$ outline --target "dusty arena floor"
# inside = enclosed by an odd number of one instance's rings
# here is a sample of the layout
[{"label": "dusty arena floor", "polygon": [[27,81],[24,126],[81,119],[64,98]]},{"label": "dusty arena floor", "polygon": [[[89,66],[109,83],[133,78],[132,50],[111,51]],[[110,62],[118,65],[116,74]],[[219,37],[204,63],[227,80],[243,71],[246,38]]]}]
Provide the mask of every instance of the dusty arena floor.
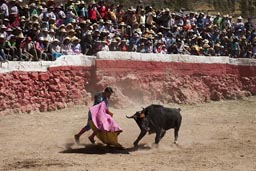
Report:
[{"label": "dusty arena floor", "polygon": [[59,171],[87,171],[119,171],[123,170],[128,171],[221,171],[256,171],[256,97],[252,97],[237,101],[231,101],[213,102],[205,104],[195,105],[173,105],[182,109],[183,121],[180,131],[179,146],[173,145],[173,130],[168,131],[160,143],[158,147],[153,145],[154,135],[147,135],[142,139],[141,144],[137,150],[133,148],[132,143],[138,135],[139,129],[133,120],[127,120],[124,116],[133,114],[136,110],[140,110],[139,106],[126,109],[111,109],[115,113],[114,118],[124,130],[119,137],[119,142],[123,145],[124,149],[119,149],[104,146],[98,141],[98,145],[90,145],[88,138],[89,132],[84,134],[81,138],[82,145],[74,145],[73,135],[83,126],[86,121],[87,107],[83,106],[57,111],[47,113],[15,114],[0,116],[0,170],[4,170]]}]

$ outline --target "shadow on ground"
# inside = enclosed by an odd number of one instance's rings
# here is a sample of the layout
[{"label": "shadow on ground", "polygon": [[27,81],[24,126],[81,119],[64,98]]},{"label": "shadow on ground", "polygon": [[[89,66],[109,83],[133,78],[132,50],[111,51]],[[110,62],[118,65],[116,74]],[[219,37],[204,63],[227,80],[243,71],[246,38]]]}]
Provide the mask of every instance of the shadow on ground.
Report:
[{"label": "shadow on ground", "polygon": [[[103,144],[80,144],[79,147],[72,147],[76,145],[73,143],[69,143],[71,144],[66,144],[66,150],[62,151],[59,152],[62,153],[70,153],[87,154],[105,154],[109,153],[114,154],[128,154],[131,152],[139,150],[145,150],[150,149],[150,147],[146,147],[145,144],[142,144],[137,147],[128,147],[130,148],[121,147],[107,146]],[[80,147],[83,146],[85,147]]]}]

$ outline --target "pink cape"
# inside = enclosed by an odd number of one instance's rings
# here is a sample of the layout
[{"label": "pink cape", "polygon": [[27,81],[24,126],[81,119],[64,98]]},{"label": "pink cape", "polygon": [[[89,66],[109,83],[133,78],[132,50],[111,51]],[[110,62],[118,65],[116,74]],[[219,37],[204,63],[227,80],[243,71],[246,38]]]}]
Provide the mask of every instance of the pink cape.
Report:
[{"label": "pink cape", "polygon": [[117,123],[113,120],[112,116],[106,113],[107,106],[106,108],[106,103],[104,101],[96,105],[91,107],[90,110],[92,118],[93,123],[98,130],[105,132],[121,132],[122,130]]}]

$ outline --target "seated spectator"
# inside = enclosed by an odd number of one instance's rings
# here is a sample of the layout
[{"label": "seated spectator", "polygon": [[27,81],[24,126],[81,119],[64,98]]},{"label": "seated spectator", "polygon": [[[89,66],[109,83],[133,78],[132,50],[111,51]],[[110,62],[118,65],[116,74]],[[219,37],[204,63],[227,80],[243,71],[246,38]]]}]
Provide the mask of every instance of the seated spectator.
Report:
[{"label": "seated spectator", "polygon": [[44,39],[42,42],[43,44],[44,54],[46,54],[44,58],[44,56],[42,56],[43,60],[50,61],[51,61],[55,60],[52,55],[49,48],[51,43],[48,39]]},{"label": "seated spectator", "polygon": [[115,38],[113,39],[112,40],[109,46],[109,50],[112,51],[117,51],[118,47],[118,45],[116,39]]},{"label": "seated spectator", "polygon": [[80,43],[80,39],[79,38],[75,36],[75,38],[74,36],[72,40],[71,38],[72,42],[72,49],[74,54],[82,54],[81,44]]},{"label": "seated spectator", "polygon": [[57,39],[54,39],[49,46],[49,50],[51,54],[55,60],[61,56],[62,55],[61,50],[61,48],[59,44],[61,42]]},{"label": "seated spectator", "polygon": [[127,51],[128,50],[127,43],[126,45],[127,40],[124,38],[123,40],[122,38],[120,45],[118,47],[118,51]]},{"label": "seated spectator", "polygon": [[45,46],[43,42],[48,40],[47,39],[46,37],[40,37],[38,41],[36,41],[35,45],[36,53],[37,51],[38,60],[47,60],[47,54],[45,52],[45,47],[43,46]]},{"label": "seated spectator", "polygon": [[17,54],[16,41],[16,37],[14,35],[10,35],[10,39],[6,42],[6,46],[5,46],[6,48],[5,49],[9,51],[7,53],[9,57],[7,58],[11,61],[16,60],[14,61],[18,60]]},{"label": "seated spectator", "polygon": [[66,37],[63,41],[62,45],[61,46],[61,53],[64,55],[68,55],[73,54],[72,45],[71,41],[69,37]]},{"label": "seated spectator", "polygon": [[101,50],[104,51],[109,51],[110,50],[108,44],[109,43],[105,40],[103,41],[102,42],[102,46]]},{"label": "seated spectator", "polygon": [[2,34],[0,34],[0,62],[6,62],[7,60],[7,55],[5,51],[5,47],[6,41],[5,36]]},{"label": "seated spectator", "polygon": [[31,38],[32,37],[27,37],[22,43],[21,47],[22,49],[22,53],[26,56],[26,60],[31,61],[38,61],[38,58],[37,53],[35,47],[35,45]]}]

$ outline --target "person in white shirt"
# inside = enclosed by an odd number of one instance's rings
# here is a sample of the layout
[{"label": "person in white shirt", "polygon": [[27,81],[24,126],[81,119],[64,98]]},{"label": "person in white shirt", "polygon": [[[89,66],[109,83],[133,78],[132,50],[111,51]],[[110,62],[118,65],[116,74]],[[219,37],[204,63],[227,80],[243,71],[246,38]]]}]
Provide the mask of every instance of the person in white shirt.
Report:
[{"label": "person in white shirt", "polygon": [[72,49],[74,54],[82,54],[81,44],[80,43],[80,39],[75,36],[72,40],[73,41],[72,44]]}]

